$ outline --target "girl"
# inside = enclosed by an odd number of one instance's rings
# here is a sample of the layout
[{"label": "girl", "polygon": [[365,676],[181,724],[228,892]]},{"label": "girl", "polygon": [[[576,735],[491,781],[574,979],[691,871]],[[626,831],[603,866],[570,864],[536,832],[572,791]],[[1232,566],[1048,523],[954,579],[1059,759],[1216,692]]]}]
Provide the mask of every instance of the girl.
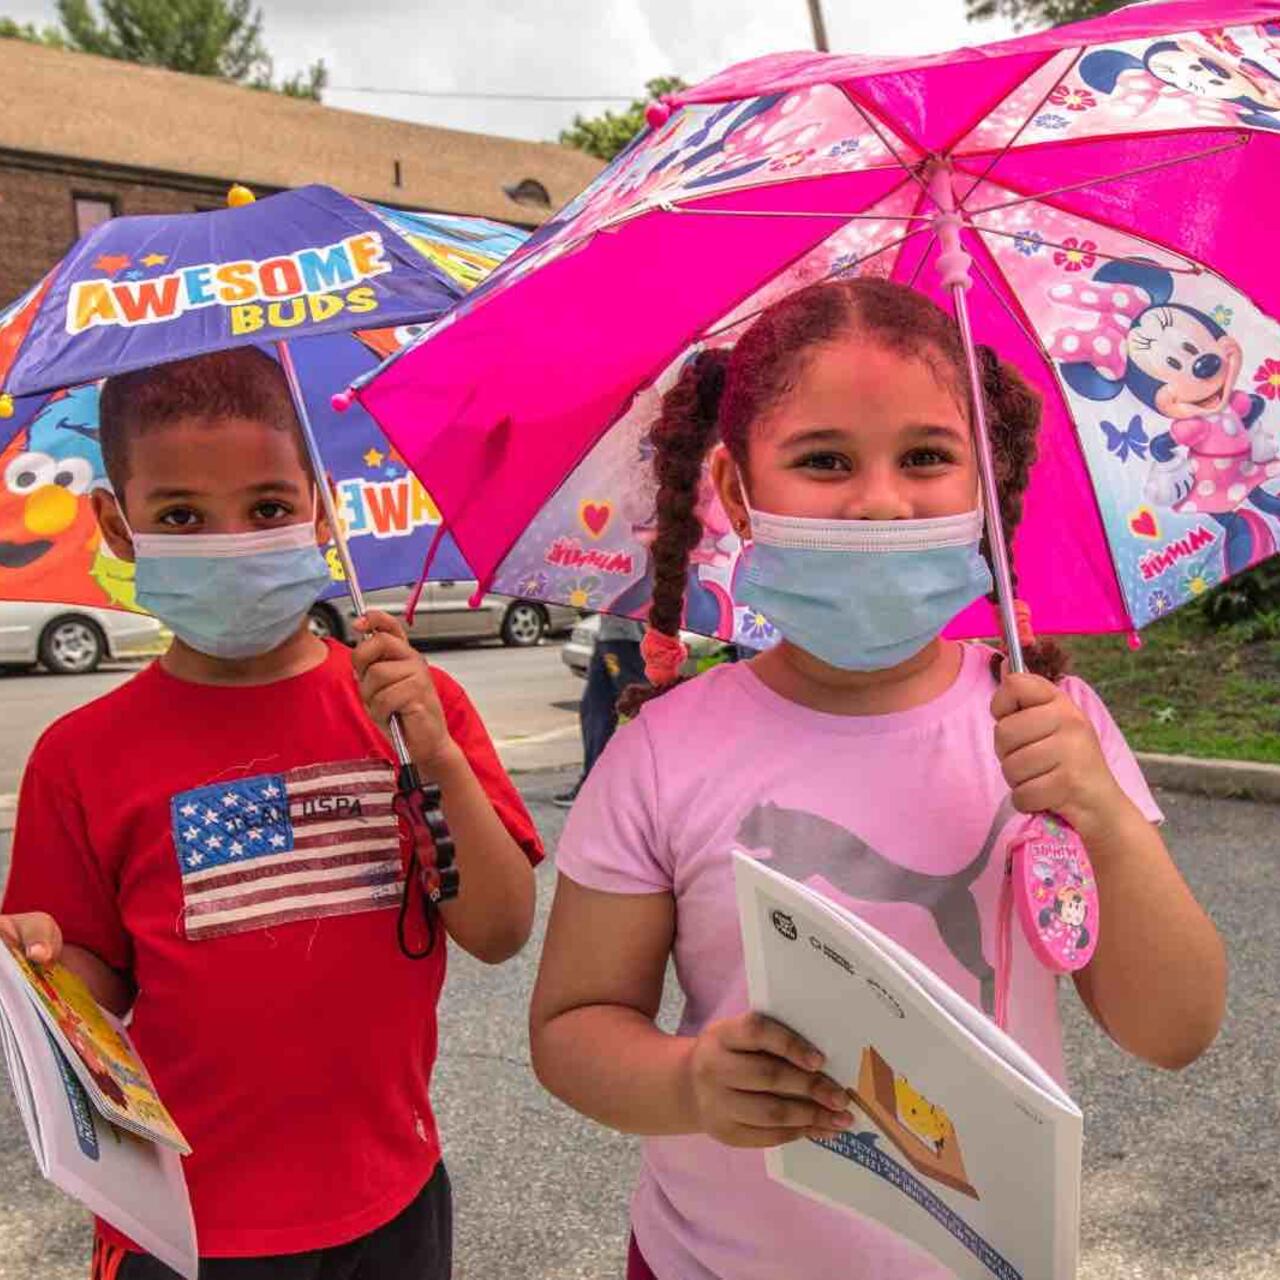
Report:
[{"label": "girl", "polygon": [[[1077,679],[1060,682],[1062,654],[1046,644],[1028,646],[1035,674],[1001,676],[994,651],[939,638],[945,623],[992,586],[981,543],[977,469],[967,416],[962,346],[952,320],[918,293],[878,280],[815,284],[765,311],[732,351],[698,354],[666,398],[654,434],[660,513],[648,649],[651,679],[673,684],[687,557],[701,536],[693,505],[706,452],[722,503],[750,551],[739,594],[778,625],[784,641],[750,662],[720,667],[649,705],[617,734],[582,791],[558,850],[559,881],[531,1015],[533,1063],[544,1086],[587,1116],[649,1139],[634,1205],[629,1277],[692,1280],[827,1276],[932,1280],[948,1273],[889,1230],[798,1196],[768,1180],[761,1148],[850,1127],[849,1095],[823,1074],[821,1056],[786,1028],[749,1013],[729,851],[736,842],[847,905],[916,953],[973,1003],[993,1009],[997,888],[1015,812],[1056,811],[1074,824],[1090,850],[1106,915],[1096,955],[1075,983],[1092,1016],[1130,1053],[1168,1068],[1188,1064],[1212,1042],[1223,1012],[1226,961],[1217,934],[1177,873],[1155,825],[1162,817],[1125,742],[1095,694]],[[983,352],[1005,532],[1018,526],[1040,405],[1018,374]],[[1050,1070],[1064,1074],[1053,979],[1018,937],[1009,979],[1008,1030]],[[654,1025],[669,956],[687,1000],[677,1034]]]}]

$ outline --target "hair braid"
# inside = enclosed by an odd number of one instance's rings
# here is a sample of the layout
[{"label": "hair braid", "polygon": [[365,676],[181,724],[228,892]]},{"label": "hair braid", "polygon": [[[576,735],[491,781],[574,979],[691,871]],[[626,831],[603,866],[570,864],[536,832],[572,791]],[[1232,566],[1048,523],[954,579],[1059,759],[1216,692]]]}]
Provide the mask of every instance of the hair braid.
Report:
[{"label": "hair braid", "polygon": [[[687,362],[674,386],[664,396],[659,417],[651,430],[656,488],[657,531],[651,550],[654,579],[648,626],[668,636],[678,637],[683,618],[689,558],[704,533],[697,511],[700,482],[707,453],[716,439],[718,414],[729,356],[719,349],[700,352]],[[621,715],[633,716],[644,702],[673,686],[633,685],[623,691],[617,706]]]}]

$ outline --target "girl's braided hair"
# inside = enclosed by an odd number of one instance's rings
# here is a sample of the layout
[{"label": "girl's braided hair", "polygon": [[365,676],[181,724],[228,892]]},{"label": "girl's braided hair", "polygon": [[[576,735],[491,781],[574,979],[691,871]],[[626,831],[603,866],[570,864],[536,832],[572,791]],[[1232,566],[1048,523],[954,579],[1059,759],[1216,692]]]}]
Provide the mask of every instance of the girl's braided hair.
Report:
[{"label": "girl's braided hair", "polygon": [[[683,616],[689,557],[703,533],[696,511],[699,481],[708,452],[719,437],[745,476],[751,428],[797,384],[813,349],[850,333],[899,355],[923,359],[965,405],[968,401],[967,371],[959,329],[952,317],[915,289],[876,277],[817,283],[789,295],[762,312],[732,348],[703,350],[689,360],[666,397],[650,434],[656,483],[657,532],[652,548],[654,584],[648,623],[654,630],[677,637]],[[1013,366],[1003,363],[988,346],[978,348],[1004,535],[1010,547],[1021,518],[1024,495],[1035,458],[1041,404],[1039,395]],[[1044,639],[1023,647],[1028,670],[1057,681],[1067,668],[1066,655],[1054,641]],[[618,709],[629,716],[664,689],[640,685],[625,690]],[[991,559],[984,536],[982,553]]]}]

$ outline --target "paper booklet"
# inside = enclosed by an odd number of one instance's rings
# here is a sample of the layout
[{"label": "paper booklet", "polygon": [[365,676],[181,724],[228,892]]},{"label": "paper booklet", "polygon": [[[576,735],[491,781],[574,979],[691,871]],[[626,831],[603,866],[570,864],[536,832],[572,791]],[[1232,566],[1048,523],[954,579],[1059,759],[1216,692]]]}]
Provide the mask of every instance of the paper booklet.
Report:
[{"label": "paper booklet", "polygon": [[33,967],[17,948],[0,944],[0,1037],[15,1099],[42,1174],[111,1225],[180,1274],[194,1280],[198,1271],[195,1231],[180,1155],[191,1150],[161,1101],[122,1024],[98,1006],[82,982],[62,965]]},{"label": "paper booklet", "polygon": [[769,1176],[798,1192],[875,1220],[919,1245],[962,1280],[1072,1280],[1077,1266],[1083,1117],[1073,1100],[1029,1054],[910,953],[852,913],[735,849],[734,865],[751,1007],[800,1033],[827,1057],[826,1073],[854,1094],[854,1127],[833,1140],[802,1140],[769,1150]]}]

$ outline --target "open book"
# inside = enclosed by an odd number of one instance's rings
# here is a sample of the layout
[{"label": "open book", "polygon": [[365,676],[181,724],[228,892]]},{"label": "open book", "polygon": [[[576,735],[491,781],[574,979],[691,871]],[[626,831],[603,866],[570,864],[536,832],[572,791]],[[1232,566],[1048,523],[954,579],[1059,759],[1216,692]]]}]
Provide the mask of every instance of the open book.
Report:
[{"label": "open book", "polygon": [[769,1175],[796,1191],[878,1221],[925,1249],[963,1280],[1073,1280],[1078,1252],[1082,1114],[1070,1097],[1028,1053],[902,947],[845,909],[735,850],[735,874],[752,1008],[794,1029],[825,1054],[827,1074],[854,1094],[854,1128],[829,1141],[796,1141],[768,1152]]},{"label": "open book", "polygon": [[197,1258],[194,1225],[179,1153],[190,1150],[159,1097],[122,1024],[98,1006],[79,978],[60,965],[34,967],[15,947],[0,944],[0,1038],[17,1105],[42,1174],[182,1276],[196,1280]]}]

